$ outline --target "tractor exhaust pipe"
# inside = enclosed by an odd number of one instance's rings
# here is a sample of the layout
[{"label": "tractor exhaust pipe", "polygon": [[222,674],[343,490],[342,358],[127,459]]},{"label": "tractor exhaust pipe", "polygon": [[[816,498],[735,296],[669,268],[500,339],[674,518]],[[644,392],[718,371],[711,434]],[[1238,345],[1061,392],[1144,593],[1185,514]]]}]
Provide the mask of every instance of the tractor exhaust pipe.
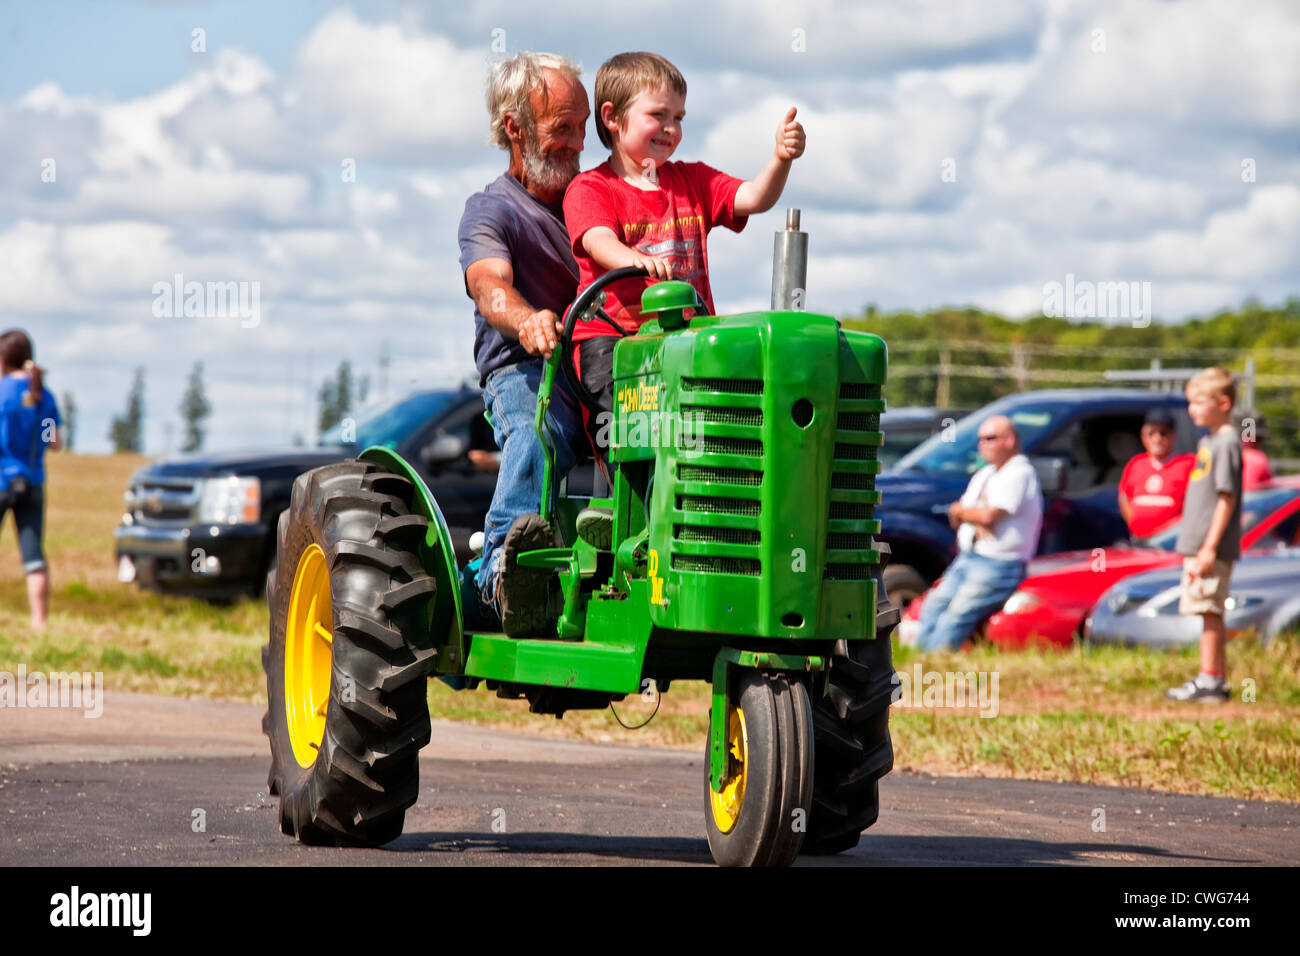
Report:
[{"label": "tractor exhaust pipe", "polygon": [[808,235],[800,230],[800,209],[788,209],[787,213],[786,228],[782,231],[775,233],[774,246],[771,305],[772,311],[804,311],[806,307],[806,284]]}]

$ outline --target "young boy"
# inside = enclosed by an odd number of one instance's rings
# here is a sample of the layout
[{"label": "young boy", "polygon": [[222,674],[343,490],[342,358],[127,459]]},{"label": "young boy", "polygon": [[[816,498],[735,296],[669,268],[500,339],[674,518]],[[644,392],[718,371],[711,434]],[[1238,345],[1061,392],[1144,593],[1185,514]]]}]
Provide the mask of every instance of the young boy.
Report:
[{"label": "young boy", "polygon": [[1242,445],[1230,421],[1237,390],[1231,373],[1216,366],[1193,375],[1186,388],[1190,416],[1194,424],[1210,429],[1198,445],[1195,466],[1189,477],[1176,551],[1184,556],[1180,613],[1202,615],[1203,625],[1200,647],[1200,674],[1181,686],[1167,691],[1168,698],[1184,701],[1223,702],[1232,695],[1226,677],[1224,607],[1228,594],[1232,564],[1240,556],[1242,469]]},{"label": "young boy", "polygon": [[[564,200],[565,220],[579,268],[579,293],[608,270],[635,265],[649,270],[651,277],[623,280],[608,287],[604,311],[629,334],[641,325],[640,294],[649,284],[668,277],[692,283],[711,313],[714,309],[709,282],[706,235],[719,224],[739,233],[750,215],[772,209],[782,193],[793,160],[804,152],[805,134],[791,107],[777,129],[775,149],[759,175],[746,182],[699,163],[669,162],[681,139],[687,87],[681,73],[664,57],[650,53],[623,53],[603,63],[596,76],[597,131],[602,143],[611,149],[610,160],[572,180]],[[613,413],[612,353],[619,334],[602,320],[579,324],[575,332],[577,371],[585,386],[600,400],[604,421],[586,421],[598,457],[607,463],[608,450],[599,436]]]}]

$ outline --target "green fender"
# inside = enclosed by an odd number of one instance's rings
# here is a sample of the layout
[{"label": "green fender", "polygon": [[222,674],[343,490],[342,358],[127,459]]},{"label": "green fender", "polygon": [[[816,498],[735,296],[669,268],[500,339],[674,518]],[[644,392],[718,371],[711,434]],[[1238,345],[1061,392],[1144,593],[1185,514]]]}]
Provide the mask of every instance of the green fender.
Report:
[{"label": "green fender", "polygon": [[437,584],[436,599],[431,603],[429,629],[433,646],[437,648],[436,669],[440,674],[463,674],[465,658],[463,614],[461,602],[459,572],[449,530],[433,495],[418,472],[392,449],[382,446],[371,446],[359,455],[359,460],[373,463],[393,473],[407,477],[415,485],[414,510],[428,519],[428,530],[419,555],[422,566]]}]

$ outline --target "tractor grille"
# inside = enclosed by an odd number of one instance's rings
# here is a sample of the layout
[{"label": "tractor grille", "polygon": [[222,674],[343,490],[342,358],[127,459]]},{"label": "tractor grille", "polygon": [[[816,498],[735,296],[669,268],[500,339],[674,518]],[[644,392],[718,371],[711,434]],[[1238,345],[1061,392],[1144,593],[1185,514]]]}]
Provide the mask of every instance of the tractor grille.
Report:
[{"label": "tractor grille", "polygon": [[677,523],[674,527],[674,538],[680,541],[721,543],[728,544],[758,545],[760,541],[760,534],[757,530],[713,527]]},{"label": "tractor grille", "polygon": [[823,578],[830,580],[868,580],[870,576],[870,566],[866,564],[834,563],[829,563],[824,566]]},{"label": "tractor grille", "polygon": [[759,471],[743,469],[707,467],[679,465],[679,479],[684,482],[711,482],[756,487],[761,486],[763,473]]},{"label": "tractor grille", "polygon": [[761,507],[759,500],[695,495],[677,495],[677,509],[686,512],[709,514],[725,514],[758,517]]},{"label": "tractor grille", "polygon": [[682,404],[681,413],[685,420],[693,420],[705,425],[734,425],[750,427],[761,427],[763,423],[763,411],[758,408],[746,408]]},{"label": "tractor grille", "polygon": [[867,521],[872,520],[873,512],[873,505],[831,501],[829,511],[830,520]]},{"label": "tractor grille", "polygon": [[851,532],[830,532],[827,536],[827,548],[833,550],[870,550],[875,545],[870,534]]},{"label": "tractor grille", "polygon": [[840,412],[837,417],[837,430],[853,432],[869,432],[878,430],[879,420],[879,415],[875,413],[864,413]]},{"label": "tractor grille", "polygon": [[827,580],[853,581],[869,579],[875,562],[873,535],[880,529],[874,518],[875,490],[875,473],[878,451],[881,386],[877,384],[847,382],[841,384],[836,415],[836,428],[829,486],[828,529],[823,577]]},{"label": "tractor grille", "polygon": [[674,554],[672,558],[672,569],[676,571],[753,576],[761,576],[761,563],[758,559],[727,558]]},{"label": "tractor grille", "polygon": [[681,390],[688,392],[700,391],[729,394],[762,395],[764,388],[764,382],[760,379],[737,379],[685,377],[681,381]]},{"label": "tractor grille", "polygon": [[831,485],[832,490],[874,490],[874,479],[872,475],[860,474],[833,473]]},{"label": "tractor grille", "polygon": [[699,574],[759,576],[762,570],[759,491],[764,485],[761,397],[766,389],[763,379],[684,377],[681,381],[683,436],[678,446],[689,453],[677,465],[674,487],[676,507],[683,519],[673,525],[671,569]]},{"label": "tractor grille", "polygon": [[838,442],[834,446],[833,457],[838,460],[863,461],[869,461],[876,460],[878,456],[878,446],[850,444]]},{"label": "tractor grille", "polygon": [[763,454],[763,443],[758,439],[723,438],[708,436],[693,436],[695,442],[689,447],[684,440],[679,442],[679,449],[713,455],[730,455],[747,458],[761,458]]}]

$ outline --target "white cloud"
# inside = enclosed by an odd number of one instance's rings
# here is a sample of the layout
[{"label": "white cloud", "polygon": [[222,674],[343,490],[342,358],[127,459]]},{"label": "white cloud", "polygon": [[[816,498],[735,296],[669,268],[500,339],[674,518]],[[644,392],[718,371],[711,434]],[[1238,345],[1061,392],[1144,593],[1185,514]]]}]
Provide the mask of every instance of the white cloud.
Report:
[{"label": "white cloud", "polygon": [[[1194,3],[1167,3],[1154,0],[1112,0],[1072,9],[1063,33],[1061,56],[1054,69],[1042,73],[1033,101],[1057,115],[1113,123],[1128,118],[1150,119],[1165,125],[1284,129],[1300,124],[1300,26],[1294,4],[1279,0],[1243,4],[1224,0],[1204,0]],[[1097,38],[1104,42],[1104,50],[1095,50]]]},{"label": "white cloud", "polygon": [[[709,253],[718,305],[729,310],[767,303],[771,239],[786,206],[801,206],[810,236],[809,307],[824,311],[972,304],[1018,314],[1038,311],[1043,283],[1064,278],[1152,280],[1157,315],[1175,318],[1236,304],[1248,294],[1294,295],[1300,276],[1300,159],[1294,154],[1300,104],[1300,15],[1283,3],[1030,3],[740,2],[708,6],[668,0],[650,16],[612,4],[529,8],[488,0],[432,19],[367,20],[345,9],[323,15],[282,63],[216,41],[198,69],[141,96],[69,95],[53,76],[33,76],[26,92],[0,103],[0,217],[0,308],[31,328],[56,391],[77,391],[85,448],[104,448],[108,417],[121,407],[132,366],[149,368],[150,444],[157,451],[194,360],[205,360],[214,407],[210,444],[247,444],[249,420],[265,442],[312,430],[314,388],[344,356],[372,374],[382,340],[394,353],[391,386],[458,382],[472,366],[472,320],[457,262],[456,230],[465,198],[505,170],[505,156],[483,142],[488,127],[482,97],[493,27],[502,27],[509,48],[559,49],[586,61],[589,89],[600,61],[630,41],[673,57],[690,81],[688,131],[681,155],[748,178],[762,168],[785,108],[796,103],[810,139],[778,207],[737,235],[713,235]],[[258,281],[263,320],[255,330],[212,319],[154,319],[151,286],[176,274],[200,281]],[[1241,158],[1256,160],[1258,182],[1241,182]],[[1106,29],[1106,53],[1091,53],[1092,29]],[[57,159],[57,182],[42,182],[42,159]],[[340,178],[342,159],[357,159],[355,183]],[[806,31],[807,53],[791,50],[793,29]],[[593,134],[583,165],[605,158]],[[957,179],[943,181],[946,158]]]},{"label": "white cloud", "polygon": [[58,231],[55,225],[22,220],[0,234],[0,307],[16,312],[39,311],[54,307],[62,284],[56,260]]},{"label": "white cloud", "polygon": [[350,10],[341,10],[327,15],[305,40],[298,61],[298,82],[327,127],[323,145],[341,157],[402,157],[425,162],[433,149],[482,143],[486,131],[483,92],[488,63],[485,53],[461,50],[448,38],[436,33],[414,34],[395,23],[370,24],[360,21]]},{"label": "white cloud", "polygon": [[[962,186],[943,181],[944,163],[950,159],[959,177],[978,129],[978,114],[938,84],[931,83],[891,92],[887,99],[853,108],[801,110],[797,117],[808,133],[808,149],[792,168],[791,183],[802,193],[834,208],[907,208],[938,201],[944,205]],[[735,175],[751,179],[771,154],[776,129],[791,103],[770,97],[716,125],[707,136],[704,156],[709,163]]]}]

